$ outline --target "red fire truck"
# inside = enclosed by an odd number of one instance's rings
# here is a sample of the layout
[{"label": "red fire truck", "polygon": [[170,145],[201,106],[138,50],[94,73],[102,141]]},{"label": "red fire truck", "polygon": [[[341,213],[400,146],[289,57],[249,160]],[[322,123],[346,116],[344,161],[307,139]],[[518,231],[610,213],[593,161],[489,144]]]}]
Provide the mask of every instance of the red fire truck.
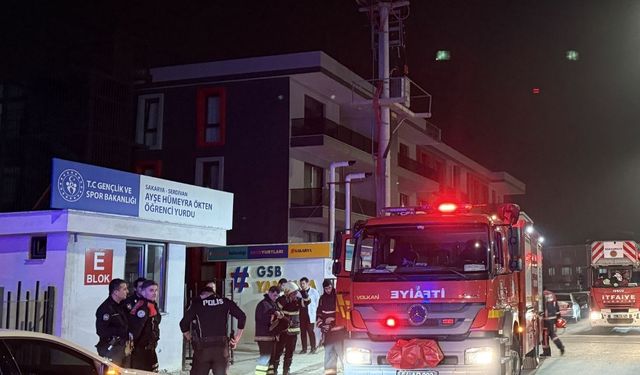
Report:
[{"label": "red fire truck", "polygon": [[640,266],[637,242],[632,241],[594,241],[588,249],[591,258],[591,265],[589,277],[591,281],[591,305],[590,320],[592,328],[598,328],[622,326],[640,327]]},{"label": "red fire truck", "polygon": [[[469,374],[519,374],[522,367],[537,367],[542,328],[540,314],[542,307],[542,246],[535,231],[525,230],[534,223],[516,204],[500,205],[494,213],[477,213],[472,206],[444,203],[433,207],[387,209],[384,216],[357,223],[350,234],[338,233],[335,240],[333,273],[337,278],[338,323],[346,327],[349,336],[344,343],[344,374],[420,375]],[[400,368],[390,365],[387,354],[402,339],[418,339],[440,348],[443,357],[437,365],[425,368]]]}]

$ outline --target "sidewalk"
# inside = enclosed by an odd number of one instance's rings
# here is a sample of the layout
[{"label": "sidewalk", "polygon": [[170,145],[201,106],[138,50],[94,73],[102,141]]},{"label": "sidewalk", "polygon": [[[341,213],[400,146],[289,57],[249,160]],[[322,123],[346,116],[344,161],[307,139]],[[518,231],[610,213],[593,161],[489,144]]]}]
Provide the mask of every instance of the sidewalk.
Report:
[{"label": "sidewalk", "polygon": [[[248,343],[244,344],[240,344],[234,353],[234,364],[229,367],[229,375],[247,375],[254,374],[257,359],[259,355],[258,348],[256,343]],[[323,374],[324,348],[320,347],[315,354],[297,354],[301,349],[298,343],[296,351],[293,357],[293,362],[291,368],[292,375],[300,375]],[[282,359],[281,357],[280,366],[278,373],[282,375]]]}]

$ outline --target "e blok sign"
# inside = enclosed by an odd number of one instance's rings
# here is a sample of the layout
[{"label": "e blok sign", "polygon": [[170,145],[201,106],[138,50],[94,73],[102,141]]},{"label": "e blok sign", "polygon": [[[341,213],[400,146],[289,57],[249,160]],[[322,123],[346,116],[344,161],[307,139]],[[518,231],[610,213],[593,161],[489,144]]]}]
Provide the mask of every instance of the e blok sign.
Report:
[{"label": "e blok sign", "polygon": [[85,253],[85,262],[84,285],[108,285],[112,279],[113,261],[113,249],[87,249]]}]

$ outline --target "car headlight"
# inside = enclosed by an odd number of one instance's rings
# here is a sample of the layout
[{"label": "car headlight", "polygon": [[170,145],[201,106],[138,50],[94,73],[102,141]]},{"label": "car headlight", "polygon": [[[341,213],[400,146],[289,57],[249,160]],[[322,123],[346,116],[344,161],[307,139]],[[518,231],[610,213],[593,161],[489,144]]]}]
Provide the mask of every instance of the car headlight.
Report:
[{"label": "car headlight", "polygon": [[465,350],[464,354],[465,358],[465,364],[474,365],[484,365],[492,363],[495,361],[495,357],[494,350],[489,347],[481,347],[479,348],[472,348]]},{"label": "car headlight", "polygon": [[346,351],[345,359],[347,363],[357,365],[367,364],[371,364],[371,354],[370,350],[360,348],[348,347]]},{"label": "car headlight", "polygon": [[590,314],[590,319],[594,320],[603,318],[602,317],[602,314],[600,312],[596,311],[592,311]]}]

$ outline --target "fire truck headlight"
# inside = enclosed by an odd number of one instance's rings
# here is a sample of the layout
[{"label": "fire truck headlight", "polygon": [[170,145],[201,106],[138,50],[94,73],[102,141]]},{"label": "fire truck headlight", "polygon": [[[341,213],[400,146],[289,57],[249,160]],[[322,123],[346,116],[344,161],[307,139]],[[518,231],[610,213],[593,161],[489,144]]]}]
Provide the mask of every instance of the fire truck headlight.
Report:
[{"label": "fire truck headlight", "polygon": [[346,354],[345,359],[349,364],[360,365],[365,365],[371,364],[371,353],[369,350],[360,348],[348,347],[346,350]]},{"label": "fire truck headlight", "polygon": [[602,319],[602,314],[600,312],[596,311],[592,311],[590,314],[590,319],[593,320]]},{"label": "fire truck headlight", "polygon": [[489,347],[481,347],[479,348],[472,348],[465,350],[465,364],[474,365],[486,365],[495,362],[495,354],[493,349]]}]

